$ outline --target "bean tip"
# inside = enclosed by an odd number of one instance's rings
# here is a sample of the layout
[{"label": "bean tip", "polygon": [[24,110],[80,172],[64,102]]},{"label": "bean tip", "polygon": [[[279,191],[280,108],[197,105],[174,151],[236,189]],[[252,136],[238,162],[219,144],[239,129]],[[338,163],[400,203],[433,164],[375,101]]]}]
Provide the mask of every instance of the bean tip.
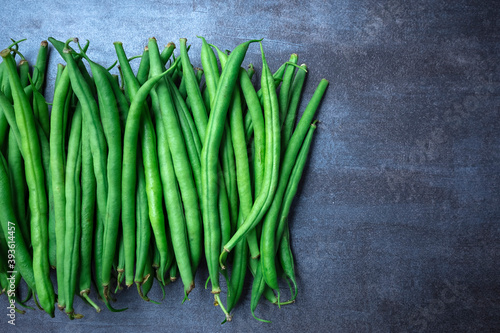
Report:
[{"label": "bean tip", "polygon": [[8,56],[9,53],[10,55],[11,50],[9,49],[5,49],[1,51],[0,52],[0,56],[4,57],[4,58]]},{"label": "bean tip", "polygon": [[48,45],[48,41],[47,40],[43,40],[40,45],[43,47],[47,47]]}]

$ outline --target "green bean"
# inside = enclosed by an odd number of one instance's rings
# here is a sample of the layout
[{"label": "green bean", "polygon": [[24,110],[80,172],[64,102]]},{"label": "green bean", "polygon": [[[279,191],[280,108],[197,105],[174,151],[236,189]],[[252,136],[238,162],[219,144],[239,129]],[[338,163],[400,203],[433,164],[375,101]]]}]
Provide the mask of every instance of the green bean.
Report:
[{"label": "green bean", "polygon": [[[188,97],[192,104],[192,111],[198,132],[200,143],[204,140],[208,119],[204,101],[203,101],[196,76],[189,60],[186,45],[186,38],[180,39],[181,45],[181,54],[182,58],[185,63],[184,67]],[[218,201],[219,213],[221,224],[221,235],[224,240],[229,238],[231,233],[231,217],[229,207],[229,200],[226,186],[226,182],[222,172],[222,167],[218,164],[218,174],[219,182]],[[207,84],[213,91],[213,96],[215,96],[215,88],[218,82],[219,76],[217,62],[213,53],[203,37],[199,37],[203,40],[202,53],[202,63],[206,69],[206,80],[212,84]],[[201,164],[195,163],[193,169],[199,192],[198,194],[201,199]],[[201,147],[198,158],[201,159]],[[199,169],[196,167],[200,165]]]},{"label": "green bean", "polygon": [[310,125],[306,138],[305,138],[295,164],[291,173],[290,178],[287,185],[286,190],[283,196],[283,201],[281,205],[280,212],[278,216],[279,223],[276,230],[276,245],[282,237],[286,223],[289,211],[291,206],[299,184],[307,157],[308,151],[310,149],[313,133],[316,128],[315,121]]},{"label": "green bean", "polygon": [[[305,163],[312,139],[312,135],[316,126],[312,123],[303,142],[294,142],[294,145],[299,147],[300,152],[294,154],[294,159],[287,159],[287,154],[285,154],[284,162],[282,167],[280,180],[276,194],[272,204],[264,220],[262,229],[261,240],[261,256],[262,272],[266,282],[272,289],[279,289],[278,284],[275,261],[278,246],[280,238],[276,239],[278,223],[278,217],[280,212],[280,208],[283,207],[282,199],[286,192],[287,187],[291,186],[295,186],[295,191],[301,175]],[[288,202],[288,208],[285,215],[288,215],[288,212],[294,193],[287,198]],[[296,149],[290,145],[289,149]]]},{"label": "green bean", "polygon": [[[9,248],[13,246],[15,247],[15,269],[19,271],[30,289],[35,290],[35,281],[33,267],[32,257],[24,240],[23,237],[17,237],[15,236],[20,230],[13,208],[11,189],[9,179],[7,168],[7,163],[0,152],[0,187],[2,195],[0,197],[0,223],[3,234],[9,241],[13,240],[15,244],[11,245],[9,243]],[[3,244],[7,244],[6,240],[1,243]],[[9,267],[11,271],[14,267]]]},{"label": "green bean", "polygon": [[103,261],[102,282],[104,285],[105,295],[110,281],[112,262],[115,255],[116,243],[118,231],[120,212],[121,190],[121,173],[122,147],[121,132],[117,102],[111,86],[111,78],[108,78],[109,73],[105,68],[92,61],[84,54],[83,55],[90,65],[97,91],[102,126],[108,147],[107,172],[107,182],[108,186],[107,193],[106,215],[104,227],[103,250]]},{"label": "green bean", "polygon": [[[290,62],[284,62],[280,67],[273,75],[274,80],[275,84],[275,87],[279,87],[278,86],[282,81],[283,76],[288,65],[292,64],[290,65],[296,66],[296,63]],[[247,141],[249,140],[252,134],[253,128],[252,119],[252,115],[248,113],[247,113],[244,120],[245,124],[245,131],[247,139]],[[258,100],[259,100],[260,104],[263,104],[262,88],[256,92]],[[250,78],[252,77],[249,74]]]},{"label": "green bean", "polygon": [[[283,76],[283,80],[280,89],[278,99],[279,97],[280,115],[280,128],[285,120],[286,115],[288,110],[288,107],[290,99],[290,88],[295,71],[295,66],[288,66],[287,67]],[[297,64],[298,60],[298,56],[295,53],[290,56],[289,63]]]},{"label": "green bean", "polygon": [[[3,112],[3,108],[1,106],[0,109],[0,147],[3,146],[4,143],[8,138],[9,127],[7,119],[4,114]],[[1,79],[1,75],[0,73],[0,77]]]},{"label": "green bean", "polygon": [[235,154],[236,170],[238,191],[242,220],[244,221],[252,209],[252,202],[253,204],[248,156],[246,149],[246,143],[244,135],[243,120],[243,116],[241,102],[241,96],[238,88],[234,90],[232,97],[232,106],[230,110],[229,119],[231,128],[232,142]]},{"label": "green bean", "polygon": [[35,122],[37,132],[40,144],[43,169],[44,173],[44,180],[47,191],[48,206],[49,210],[48,217],[48,237],[49,263],[51,267],[55,267],[56,260],[56,256],[55,231],[55,218],[54,203],[53,192],[51,184],[52,180],[50,168],[50,148],[49,141],[43,130],[41,126],[38,122]]},{"label": "green bean", "polygon": [[[229,282],[231,291],[227,297],[227,311],[229,312],[233,309],[240,298],[242,293],[244,284],[247,266],[248,258],[248,246],[247,242],[241,242],[236,245],[234,250],[233,263]],[[240,205],[240,211],[238,217],[238,225],[241,225],[244,221],[244,217]]]},{"label": "green bean", "polygon": [[[206,125],[208,122],[208,118],[207,113],[196,78],[193,67],[191,65],[186,46],[187,39],[181,37],[180,41],[181,49],[180,47],[183,66],[183,77],[186,85],[186,89],[190,102],[194,120],[201,140],[203,140],[205,135]],[[206,80],[210,79],[210,71],[205,69]],[[204,52],[204,48],[202,46],[202,53]],[[202,60],[204,59],[202,55]]]},{"label": "green bean", "polygon": [[[102,284],[102,262],[103,242],[104,228],[103,213],[99,211],[99,205],[96,205],[97,210],[96,219],[96,225],[94,229],[94,238],[93,253],[94,271],[95,285],[97,290],[100,297],[108,308],[113,311],[109,302],[108,298],[106,298],[104,292],[104,288]],[[85,117],[83,120],[84,124],[86,123]]]},{"label": "green bean", "polygon": [[[146,190],[146,186],[145,173],[142,159],[138,158],[137,161],[137,175],[136,204],[137,209],[136,214],[137,227],[136,230],[136,265],[135,276],[134,280],[138,287],[143,283],[143,275],[145,268],[150,246],[151,230],[151,226],[149,220],[148,202]],[[141,131],[141,140],[145,140],[149,139],[143,131]]]},{"label": "green bean", "polygon": [[[181,79],[181,81],[178,88],[179,92],[184,100],[186,100],[187,95],[186,88],[185,77],[183,72],[183,75]],[[193,66],[191,65],[190,65],[191,67]]]},{"label": "green bean", "polygon": [[255,180],[254,189],[255,197],[261,192],[265,163],[265,130],[263,112],[256,92],[251,82],[248,74],[244,69],[240,69],[240,85],[248,107],[247,115],[252,117],[245,117],[245,121],[250,118],[253,125],[255,149],[255,158],[253,159],[254,165],[254,176]]},{"label": "green bean", "polygon": [[256,320],[269,323],[270,321],[258,318],[255,314],[255,310],[257,306],[261,296],[263,294],[266,287],[266,284],[262,275],[262,271],[260,263],[260,261],[257,267],[252,286],[251,295],[251,311],[252,315]]},{"label": "green bean", "polygon": [[295,300],[298,292],[297,282],[296,282],[294,265],[293,254],[291,250],[290,243],[290,238],[288,225],[285,225],[284,232],[278,247],[278,256],[285,275],[291,280],[294,287],[294,291],[292,294],[291,301]]},{"label": "green bean", "polygon": [[[191,246],[189,239],[189,230],[186,219],[183,213],[182,204],[182,189],[179,193],[180,181],[178,176],[176,180],[175,166],[170,147],[170,143],[167,136],[167,129],[165,125],[164,114],[159,99],[158,91],[152,91],[153,109],[155,113],[157,132],[163,143],[159,148],[162,167],[161,168],[163,188],[165,197],[165,203],[167,208],[168,220],[171,232],[172,247],[176,258],[181,264],[181,277],[183,281],[185,294],[184,301],[194,287],[194,281],[193,276],[198,264],[190,258],[192,258],[190,254]],[[157,56],[151,63],[153,72],[155,71],[158,64]],[[186,137],[187,140],[192,139],[196,139],[190,131]],[[151,48],[151,52],[156,49],[155,43],[150,41]],[[190,151],[195,154],[192,161],[196,163],[196,151]],[[169,81],[169,86],[173,89],[176,87]],[[164,95],[169,96],[170,92],[167,91]],[[179,110],[179,116],[183,112]],[[149,54],[154,57],[154,53]]]},{"label": "green bean", "polygon": [[244,223],[236,232],[228,243],[224,244],[224,250],[220,256],[219,261],[223,265],[228,252],[252,229],[257,225],[269,207],[273,199],[279,177],[280,146],[279,115],[279,107],[275,88],[274,81],[264,55],[262,44],[261,45],[262,58],[263,66],[261,82],[263,92],[266,135],[265,158],[265,167],[264,178],[261,192],[256,197],[252,209]]},{"label": "green bean", "polygon": [[[233,195],[231,208],[232,214],[231,222],[237,222],[234,218],[235,203],[237,203],[237,189],[236,172],[234,163],[232,143],[225,141],[221,159],[223,160],[223,169],[227,171],[225,174],[225,178],[229,184],[227,191]],[[252,257],[259,257],[259,252],[257,234],[253,229],[248,233],[247,238],[249,249]],[[230,110],[236,110],[234,111],[230,111],[230,114],[234,112],[242,113],[241,106],[241,95],[238,91],[238,96],[235,96],[236,92],[236,88],[231,101]],[[221,65],[222,69],[224,69],[228,56],[217,48],[216,47]],[[231,130],[226,123],[224,132],[228,134],[223,136],[227,139],[228,135],[232,137]],[[231,239],[222,237],[222,246],[228,242]],[[245,151],[246,146],[241,146],[241,142],[239,142],[241,151],[239,152]],[[236,126],[236,130],[241,130],[241,126]],[[237,225],[233,225],[233,230],[237,229]],[[251,197],[251,183],[250,185],[250,195]],[[248,212],[245,211],[245,217]],[[251,200],[250,202],[250,208],[251,206]]]},{"label": "green bean", "polygon": [[82,120],[82,156],[81,185],[82,191],[81,198],[82,202],[81,209],[81,231],[80,254],[80,263],[79,286],[80,294],[99,313],[101,309],[91,300],[89,296],[91,284],[91,266],[94,223],[96,200],[96,180],[94,174],[92,157],[86,122]]},{"label": "green bean", "polygon": [[141,143],[143,155],[143,162],[145,170],[146,186],[146,191],[148,199],[149,217],[153,226],[162,224],[160,235],[155,237],[166,237],[166,232],[164,232],[164,215],[162,203],[162,188],[157,153],[156,137],[149,110],[144,110],[141,116],[141,126],[140,130],[141,136]]},{"label": "green bean", "polygon": [[[82,56],[72,48],[64,42],[56,40],[52,37],[49,37],[48,40],[63,58],[64,60],[66,53],[70,54],[74,60],[78,68],[81,72],[81,78],[85,81],[93,95],[97,94],[94,86],[93,81],[91,77],[88,73],[85,66],[81,60]],[[90,45],[88,39],[83,48],[83,53],[85,53]],[[71,40],[75,40],[73,37]],[[63,51],[66,49],[68,51]]]},{"label": "green bean", "polygon": [[30,238],[29,227],[26,220],[26,202],[25,198],[26,186],[26,182],[24,172],[24,164],[21,152],[15,137],[14,135],[14,131],[9,131],[8,150],[8,167],[11,181],[10,184],[12,189],[14,189],[12,201],[17,220],[20,228],[20,233],[26,243],[29,243]]},{"label": "green bean", "polygon": [[120,123],[122,135],[123,135],[126,121],[128,115],[129,109],[129,104],[130,104],[126,97],[124,92],[120,89],[119,85],[115,78],[112,76],[108,76],[115,98],[116,98],[119,109],[119,113]]},{"label": "green bean", "polygon": [[241,44],[235,48],[229,57],[224,70],[220,78],[209,119],[203,146],[201,163],[202,169],[202,206],[205,235],[205,250],[207,263],[212,287],[212,291],[215,295],[216,303],[221,304],[221,308],[225,312],[227,320],[230,320],[230,316],[222,306],[218,294],[220,293],[219,278],[218,274],[219,270],[217,259],[217,253],[220,248],[220,223],[217,205],[217,171],[218,153],[221,142],[223,129],[230,101],[227,97],[231,95],[238,77],[238,72],[249,45],[256,40],[252,40]]},{"label": "green bean", "polygon": [[29,77],[28,79],[29,73],[29,69],[30,71],[29,65],[27,60],[23,59],[19,62],[18,66],[19,76],[22,88],[23,86],[23,90],[24,88],[29,85]]},{"label": "green bean", "polygon": [[66,207],[65,212],[66,216],[65,221],[66,224],[64,242],[65,249],[64,266],[64,288],[66,304],[65,311],[68,316],[72,319],[79,316],[74,314],[73,302],[76,289],[77,273],[79,266],[80,253],[81,219],[81,186],[80,182],[81,166],[82,161],[81,159],[82,149],[81,145],[82,125],[82,116],[81,109],[78,109],[73,116],[70,136],[68,144],[68,153],[65,177],[65,185]]},{"label": "green bean", "polygon": [[12,132],[14,138],[20,150],[22,148],[21,135],[18,128],[14,108],[2,91],[0,91],[0,109],[2,109],[2,112],[7,120],[10,127],[9,134]]},{"label": "green bean", "polygon": [[244,120],[244,124],[245,138],[247,143],[249,143],[252,137],[254,129],[253,126],[252,118],[250,117],[245,117]]},{"label": "green bean", "polygon": [[8,70],[17,122],[22,139],[22,149],[25,162],[26,175],[30,198],[31,224],[31,231],[32,239],[37,240],[33,243],[33,268],[36,278],[36,288],[39,299],[42,306],[47,313],[52,316],[54,315],[54,290],[49,275],[47,221],[47,203],[42,164],[40,154],[40,144],[37,135],[31,106],[17,75],[15,63],[11,53],[10,49],[4,49],[0,54],[3,58]]},{"label": "green bean", "polygon": [[224,228],[230,231],[224,236],[224,232],[222,235],[222,240],[224,245],[229,239],[231,234],[230,230],[232,225],[232,229],[236,229],[238,212],[238,194],[236,176],[236,170],[234,149],[231,140],[231,129],[227,121],[226,121],[222,138],[222,145],[220,154],[221,158],[221,165],[226,187],[227,194],[230,212],[230,220],[228,221],[221,219],[221,231],[224,231]]},{"label": "green bean", "polygon": [[119,292],[118,291],[118,290],[122,290],[121,284],[123,280],[124,272],[125,261],[124,254],[124,246],[123,237],[119,237],[119,241],[118,260],[116,267],[117,275],[117,286],[115,290],[115,293]]},{"label": "green bean", "polygon": [[35,114],[35,118],[38,122],[42,128],[45,136],[50,137],[50,127],[49,112],[47,103],[43,95],[39,91],[35,89],[32,96],[33,100],[33,109]]},{"label": "green bean", "polygon": [[[303,86],[307,72],[304,70],[299,70],[296,74],[292,84],[291,93],[291,97],[288,109],[284,123],[282,127],[282,152],[285,152],[286,148],[291,137],[294,125],[295,125],[298,107],[299,104]],[[306,63],[300,66],[307,70]]]},{"label": "green bean", "polygon": [[174,257],[174,261],[173,261],[169,271],[170,281],[171,282],[175,282],[177,279],[178,273],[179,271],[177,263]]},{"label": "green bean", "polygon": [[65,65],[58,63],[57,66],[56,79],[55,77],[54,87],[57,87],[58,83],[59,85],[61,75],[65,68]]},{"label": "green bean", "polygon": [[[278,304],[278,300],[272,289],[268,287],[270,286],[265,285],[265,287],[263,291],[257,298],[259,299],[256,300],[257,304],[262,295],[270,302],[273,304]],[[248,263],[248,267],[250,271],[254,278],[254,280],[257,274],[257,269],[259,268],[260,264],[260,258],[249,258]],[[259,278],[263,280],[263,276],[260,272]],[[254,285],[258,284],[254,282],[253,285]],[[254,292],[256,291],[251,291]]]},{"label": "green bean", "polygon": [[290,246],[289,233],[287,219],[291,204],[296,193],[297,189],[304,167],[310,147],[313,133],[316,127],[314,123],[312,123],[300,151],[296,164],[292,172],[288,186],[283,199],[283,203],[280,212],[280,220],[277,229],[275,241],[279,245],[278,254],[284,272],[288,278],[292,281],[295,290],[291,300],[294,300],[297,294],[297,286],[294,269],[293,256]]},{"label": "green bean", "polygon": [[[142,147],[148,154],[142,157],[149,157],[143,160],[146,174],[146,185],[148,198],[149,214],[154,234],[161,250],[162,258],[161,272],[165,272],[167,245],[164,221],[164,215],[162,207],[162,195],[158,162],[155,143],[150,140],[141,140]],[[144,102],[147,96],[154,85],[146,91],[146,96],[141,96],[143,111],[135,110],[138,114],[133,117],[140,117],[140,124],[128,125],[132,121],[138,121],[133,118],[130,120],[132,108],[130,108],[125,130],[125,136],[124,143],[127,138],[127,126],[131,134],[131,142],[137,143],[137,132],[140,126],[142,131],[146,131],[149,136],[154,136],[153,127],[149,112]],[[139,84],[133,73],[129,63],[126,59],[122,44],[117,42],[115,47],[123,72],[129,97],[134,101],[136,95],[139,91]],[[130,215],[130,229],[127,231],[124,227],[126,265],[125,263],[125,271],[126,283],[129,287],[133,281],[133,276],[131,276],[133,270],[134,254],[127,249],[127,243],[136,241],[131,238],[136,231],[132,219],[134,215]],[[131,165],[130,172],[134,171],[132,188],[135,194],[135,166]],[[123,210],[123,205],[126,201],[122,194],[122,212]],[[134,207],[130,207],[130,214],[134,214]],[[124,155],[124,173],[126,160]],[[122,178],[122,189],[124,188],[123,184],[124,180]],[[135,161],[135,152],[133,158]]]},{"label": "green bean", "polygon": [[12,92],[9,80],[9,73],[4,62],[3,61],[0,65],[0,66],[4,68],[2,78],[2,80],[0,84],[0,92],[1,90],[12,105],[13,100],[12,97]]},{"label": "green bean", "polygon": [[[227,221],[221,218],[222,244],[224,244],[230,239],[230,234],[224,233],[224,230],[230,228],[226,224],[230,224],[233,230],[237,228],[238,208],[238,194],[236,176],[236,168],[234,158],[234,151],[231,139],[231,129],[228,122],[226,120],[222,137],[221,151],[220,153],[221,165],[227,192],[230,212],[230,221]],[[207,86],[209,87],[214,84],[218,85],[219,79],[219,73],[217,67],[217,63],[213,51],[208,47],[205,63],[210,63],[211,65],[207,64],[207,76],[212,76],[212,80],[207,80]],[[224,70],[228,56],[217,49],[222,70]],[[209,89],[212,104],[215,96],[215,87]],[[258,251],[251,242],[249,243],[251,252]],[[231,101],[230,110],[232,107],[233,101]],[[202,56],[202,63],[204,58]],[[208,74],[213,71],[214,73]]]},{"label": "green bean", "polygon": [[[114,247],[115,243],[110,246],[108,231],[108,220],[107,216],[112,213],[107,212],[108,190],[106,154],[107,148],[106,140],[103,125],[99,117],[98,105],[92,92],[95,86],[87,83],[85,76],[86,71],[79,70],[81,62],[77,63],[71,54],[73,51],[68,46],[71,41],[78,43],[78,39],[68,39],[61,54],[66,61],[71,84],[76,96],[77,96],[82,108],[82,116],[89,132],[90,145],[93,158],[94,171],[96,179],[98,214],[104,214],[103,217],[105,232],[105,236],[103,240],[103,256],[107,253],[109,247]],[[109,283],[107,270],[101,270],[101,282],[107,284]],[[105,256],[101,263],[107,267],[107,263],[112,260]],[[56,44],[53,38],[48,38],[51,43]],[[115,204],[115,200],[111,203]]]},{"label": "green bean", "polygon": [[[165,74],[172,72],[175,67],[171,67],[169,70],[164,72],[149,79],[144,84],[136,93],[133,97],[127,118],[124,134],[122,177],[122,218],[123,234],[125,254],[125,276],[127,285],[131,285],[133,281],[133,273],[135,241],[135,208],[134,202],[135,196],[131,196],[130,193],[135,193],[136,173],[135,166],[137,154],[136,149],[138,138],[141,114],[143,109],[143,105],[150,91],[161,78]],[[166,242],[164,222],[157,219],[151,219],[152,226],[156,241],[161,253],[165,259],[163,259],[163,268],[166,263],[167,242]],[[119,59],[124,55],[122,44],[118,42],[114,42]]]},{"label": "green bean", "polygon": [[48,42],[45,40],[40,43],[40,46],[35,65],[33,68],[33,82],[36,91],[40,91],[44,83],[45,79],[46,70],[47,64],[48,46]]},{"label": "green bean", "polygon": [[192,168],[194,181],[195,181],[198,196],[201,196],[201,166],[200,162],[201,148],[202,150],[200,139],[193,120],[185,102],[178,89],[169,77],[167,79],[168,87],[170,91],[175,107],[179,121],[179,124],[183,133],[186,145],[186,149]]},{"label": "green bean", "polygon": [[[165,80],[161,80],[156,88],[160,103],[160,107],[163,119],[167,139],[171,153],[173,165],[179,186],[185,213],[191,260],[193,271],[196,271],[200,261],[201,255],[201,217],[198,202],[198,198],[192,172],[192,168],[189,161],[183,136],[176,114],[174,104]],[[148,44],[150,50],[151,64],[151,71],[154,75],[162,71],[156,39],[150,38]]]},{"label": "green bean", "polygon": [[64,255],[65,245],[64,247],[65,224],[65,178],[64,174],[65,166],[65,133],[63,129],[64,118],[67,118],[66,112],[67,112],[66,106],[68,91],[70,86],[69,71],[65,68],[55,89],[51,115],[50,148],[50,160],[52,180],[52,188],[54,201],[55,223],[57,279],[58,291],[58,307],[62,310],[65,306],[65,294],[63,290]]},{"label": "green bean", "polygon": [[141,286],[144,288],[142,290],[138,287],[139,292],[141,297],[146,301],[151,302],[155,304],[159,304],[159,303],[148,298],[147,295],[151,289],[154,281],[152,263],[152,253],[150,253],[146,258],[146,262],[143,279],[144,281]]},{"label": "green bean", "polygon": [[[201,166],[200,164],[201,146],[200,140],[193,121],[182,98],[171,80],[167,78],[174,100],[176,108],[177,109],[180,123],[186,142],[186,146],[189,158],[193,169],[193,173],[199,197],[201,197]],[[227,195],[225,186],[225,182],[221,172],[219,172],[219,213],[221,217],[221,221],[230,221],[229,207]],[[229,239],[231,234],[231,227],[229,223],[223,223],[221,226],[223,239]]]},{"label": "green bean", "polygon": [[145,46],[142,54],[141,59],[138,70],[136,76],[138,82],[141,86],[148,79],[149,71],[149,61],[150,63],[149,56],[149,50],[147,46]]},{"label": "green bean", "polygon": [[162,66],[166,66],[167,61],[168,61],[172,54],[176,46],[173,42],[169,42],[162,51],[160,55],[162,63]]}]

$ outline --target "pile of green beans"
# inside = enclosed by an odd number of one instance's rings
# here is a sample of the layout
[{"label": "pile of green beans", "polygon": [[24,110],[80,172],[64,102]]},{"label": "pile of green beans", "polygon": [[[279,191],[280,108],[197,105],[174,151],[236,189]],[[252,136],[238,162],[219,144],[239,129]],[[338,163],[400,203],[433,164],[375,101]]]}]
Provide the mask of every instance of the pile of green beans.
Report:
[{"label": "pile of green beans", "polygon": [[[141,55],[127,58],[122,42],[114,42],[117,60],[108,68],[91,60],[87,53],[89,42],[82,46],[75,37],[61,42],[51,37],[49,41],[64,62],[58,65],[52,103],[47,102],[44,95],[49,43],[41,42],[36,62],[31,67],[19,50],[20,40],[1,51],[0,81],[0,287],[18,312],[24,313],[21,307],[31,309],[27,302],[32,298],[38,307],[54,317],[55,305],[71,319],[84,317],[74,309],[75,295],[99,312],[101,301],[112,312],[127,310],[113,308],[112,302],[123,287],[135,284],[142,300],[157,303],[147,296],[155,281],[162,289],[180,276],[184,289],[183,302],[195,286],[195,275],[207,272],[206,289],[210,283],[215,305],[221,306],[226,321],[232,320],[232,313],[243,293],[245,282],[253,277],[251,292],[251,313],[258,321],[255,310],[262,296],[277,306],[294,303],[298,290],[287,218],[305,166],[316,126],[315,116],[328,84],[326,79],[321,80],[298,121],[297,117],[307,70],[306,64],[298,65],[298,57],[295,53],[273,74],[268,66],[261,39],[247,41],[225,53],[201,37],[201,69],[192,65],[186,38],[179,39],[180,53],[174,54],[175,44],[171,42],[161,51],[155,38],[150,38]],[[244,66],[246,51],[256,43],[260,43],[262,70],[259,83],[253,81],[254,65]],[[290,297],[283,301],[280,278],[290,286]],[[138,69],[135,73],[130,62],[140,57]],[[221,295],[224,288],[226,297],[224,305]],[[56,269],[52,279],[50,269]],[[90,297],[93,289],[98,295]]]}]

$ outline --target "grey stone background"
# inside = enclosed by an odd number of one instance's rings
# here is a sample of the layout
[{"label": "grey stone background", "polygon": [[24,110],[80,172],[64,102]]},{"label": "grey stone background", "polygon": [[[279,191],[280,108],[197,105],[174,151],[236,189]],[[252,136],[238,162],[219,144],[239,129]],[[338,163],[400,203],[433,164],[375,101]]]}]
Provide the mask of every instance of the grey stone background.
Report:
[{"label": "grey stone background", "polygon": [[[289,219],[299,287],[297,303],[279,309],[262,301],[256,313],[274,323],[266,324],[255,321],[250,314],[250,280],[246,286],[242,301],[235,311],[233,322],[221,326],[222,312],[212,305],[212,295],[202,288],[207,274],[206,267],[199,270],[191,300],[182,305],[182,284],[168,285],[166,298],[160,306],[141,301],[134,288],[118,295],[117,307],[129,306],[129,310],[117,314],[107,311],[97,314],[78,300],[75,308],[86,317],[72,322],[59,311],[53,320],[38,310],[17,316],[15,328],[8,325],[6,315],[0,315],[0,331],[123,332],[151,331],[194,332],[234,331],[307,332],[491,332],[500,330],[500,233],[499,216],[500,128],[499,7],[496,1],[367,0],[361,1],[193,1],[186,1],[69,1],[3,1],[0,13],[0,42],[7,47],[10,38],[29,38],[20,45],[28,60],[35,61],[39,42],[51,36],[62,40],[74,36],[91,41],[88,55],[107,66],[116,60],[112,43],[120,39],[129,55],[139,54],[150,36],[156,36],[161,45],[185,36],[192,45],[191,60],[198,66],[201,43],[195,37],[200,34],[219,47],[230,49],[244,40],[263,37],[268,63],[274,70],[294,52],[310,67],[300,113],[322,77],[331,82],[317,116],[320,120],[305,173]],[[261,69],[260,50],[253,44],[246,61]],[[54,50],[50,56],[48,81],[53,83],[59,56]],[[156,285],[150,295],[154,300],[162,297]],[[1,297],[0,308],[6,313],[6,297]],[[51,101],[53,85],[47,85],[47,97]]]}]

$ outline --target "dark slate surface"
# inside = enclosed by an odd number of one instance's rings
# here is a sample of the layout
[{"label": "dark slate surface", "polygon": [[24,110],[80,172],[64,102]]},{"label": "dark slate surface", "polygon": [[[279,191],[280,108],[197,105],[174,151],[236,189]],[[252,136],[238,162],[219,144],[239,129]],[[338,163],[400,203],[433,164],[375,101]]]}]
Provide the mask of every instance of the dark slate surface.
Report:
[{"label": "dark slate surface", "polygon": [[[499,31],[500,25],[499,6],[493,1],[373,1],[236,1],[224,4],[217,1],[179,2],[172,4],[147,0],[140,5],[129,1],[78,1],[49,1],[3,2],[1,11],[0,40],[7,47],[10,38],[30,38],[20,47],[28,59],[34,61],[39,42],[49,36],[64,39],[74,36],[91,40],[89,55],[100,63],[111,64],[115,59],[112,41],[122,40],[128,55],[139,54],[150,36],[156,36],[161,44],[186,36],[193,45],[192,62],[199,65],[200,42],[194,37],[201,35],[222,48],[230,49],[244,40],[264,37],[264,45],[270,66],[275,69],[294,51],[310,68],[306,83],[305,100],[309,99],[320,79],[325,76],[331,83],[318,114],[320,121],[310,157],[290,218],[293,246],[300,292],[296,304],[280,308],[263,303],[256,309],[259,316],[272,320],[272,324],[259,323],[250,316],[250,283],[231,323],[220,326],[223,316],[203,287],[207,272],[204,268],[199,272],[190,301],[181,306],[182,288],[180,283],[168,287],[166,300],[160,305],[146,304],[131,289],[120,294],[116,307],[128,306],[130,310],[116,314],[107,311],[97,314],[78,301],[76,307],[86,319],[71,322],[60,312],[53,320],[39,311],[17,316],[16,328],[8,326],[6,315],[1,316],[1,331],[37,331],[106,332],[113,328],[123,332],[150,331],[256,331],[288,332],[303,331],[368,332],[490,332],[500,330],[499,236],[500,107]],[[249,51],[248,60],[261,69],[259,49],[254,44]],[[53,83],[58,55],[52,51],[48,80]],[[153,300],[162,297],[156,286],[151,293]],[[1,297],[0,307],[6,313],[6,299]],[[52,97],[50,84],[46,90],[50,101]]]}]

